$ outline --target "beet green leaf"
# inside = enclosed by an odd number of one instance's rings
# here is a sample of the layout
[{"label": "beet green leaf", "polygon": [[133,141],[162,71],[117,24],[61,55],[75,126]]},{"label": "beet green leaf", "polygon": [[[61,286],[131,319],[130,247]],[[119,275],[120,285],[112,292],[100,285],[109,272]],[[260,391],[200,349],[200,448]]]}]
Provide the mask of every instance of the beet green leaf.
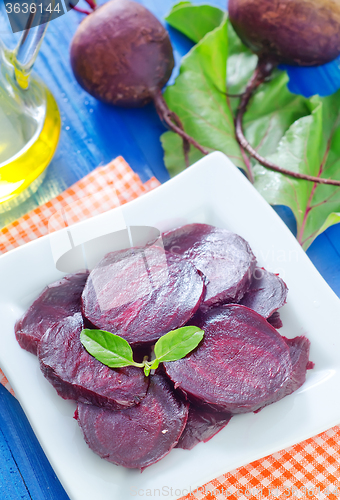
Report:
[{"label": "beet green leaf", "polygon": [[[192,136],[201,144],[211,151],[220,150],[226,153],[238,167],[245,168],[245,166],[239,146],[235,138],[234,131],[233,115],[225,97],[226,89],[226,65],[228,45],[227,24],[225,20],[220,26],[208,34],[184,57],[179,75],[174,85],[167,88],[165,98],[170,109],[179,115],[187,133]],[[185,167],[181,144],[181,138],[170,132],[166,132],[162,137],[162,142],[165,152],[165,163],[172,175],[176,174]],[[190,155],[190,163],[196,162],[203,155],[192,147]]]},{"label": "beet green leaf", "polygon": [[197,6],[188,1],[184,1],[174,5],[171,11],[165,19],[171,26],[179,30],[194,42],[197,43],[208,33],[213,30],[221,24],[225,14],[221,9],[208,5]]},{"label": "beet green leaf", "polygon": [[[289,129],[280,142],[275,153],[268,157],[279,165],[298,172],[306,173],[316,176],[326,177],[340,180],[340,90],[331,96],[322,98],[316,96],[310,99],[311,114],[296,121]],[[340,221],[340,188],[336,186],[321,185],[302,180],[292,178],[268,170],[258,165],[255,169],[255,186],[268,202],[274,204],[283,204],[291,207],[297,222],[297,239],[306,250],[318,235],[332,225]]]}]

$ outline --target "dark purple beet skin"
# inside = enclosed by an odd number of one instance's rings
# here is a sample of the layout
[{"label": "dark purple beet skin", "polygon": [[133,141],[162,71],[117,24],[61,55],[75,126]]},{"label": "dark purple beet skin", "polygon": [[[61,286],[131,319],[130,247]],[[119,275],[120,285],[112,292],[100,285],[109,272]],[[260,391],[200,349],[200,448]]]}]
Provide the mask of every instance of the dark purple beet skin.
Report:
[{"label": "dark purple beet skin", "polygon": [[134,248],[110,253],[94,268],[89,277],[82,296],[83,308],[83,314],[95,327],[115,333],[127,340],[133,346],[155,342],[160,337],[168,332],[184,325],[193,315],[200,305],[205,289],[203,278],[194,266],[181,257],[167,252],[156,245],[144,248]]},{"label": "dark purple beet skin", "polygon": [[283,337],[287,344],[290,350],[290,354],[292,363],[293,371],[290,384],[288,388],[288,394],[293,392],[303,385],[306,379],[306,372],[314,367],[314,363],[309,361],[310,342],[305,336],[301,336],[291,339]]},{"label": "dark purple beet skin", "polygon": [[145,397],[148,386],[148,381],[140,368],[128,367],[117,369],[112,369],[104,365],[89,354],[82,345],[80,341],[80,333],[84,327],[81,313],[68,317],[51,327],[42,338],[38,347],[38,355],[41,371],[63,399],[70,399],[112,409],[123,409],[128,408],[138,403]]},{"label": "dark purple beet skin", "polygon": [[239,303],[255,311],[262,316],[267,319],[275,312],[286,303],[288,288],[282,279],[277,275],[269,272],[262,268],[257,267],[254,271],[250,288]]},{"label": "dark purple beet skin", "polygon": [[190,404],[188,419],[184,430],[176,446],[178,448],[190,450],[199,443],[202,442],[206,443],[228,424],[231,418],[231,414],[227,413],[206,410]]},{"label": "dark purple beet skin", "polygon": [[143,106],[152,100],[167,82],[171,75],[174,64],[173,52],[169,36],[166,30],[154,15],[139,3],[128,0],[112,0],[99,7],[82,21],[75,34],[71,44],[70,53],[72,69],[79,84],[91,95],[107,103],[128,107],[134,107]]},{"label": "dark purple beet skin", "polygon": [[166,456],[177,443],[184,429],[188,416],[188,405],[175,395],[168,381],[159,375],[152,375],[147,395],[139,405],[123,411],[111,411],[90,405],[78,404],[75,416],[82,431],[86,442],[93,451],[101,457],[115,464],[134,469],[144,469]]},{"label": "dark purple beet skin", "polygon": [[17,340],[22,348],[34,354],[37,354],[37,347],[41,338],[50,326],[64,318],[81,311],[81,295],[89,274],[87,271],[74,274],[70,274],[46,287],[37,299],[33,303],[20,320],[15,324],[15,332]]},{"label": "dark purple beet skin", "polygon": [[233,414],[256,411],[267,405],[279,400],[286,395],[292,376],[292,365],[290,351],[285,341],[275,329],[260,315],[242,305],[231,304],[211,309],[194,323],[205,331],[205,336],[198,348],[186,357],[180,360],[164,364],[166,372],[175,385],[193,402],[207,408],[229,412]]},{"label": "dark purple beet skin", "polygon": [[173,253],[182,255],[194,264],[206,277],[206,294],[201,308],[207,309],[208,307],[230,302],[238,302],[249,289],[256,260],[248,243],[241,237],[229,231],[204,224],[195,223],[183,226],[163,234],[164,248]]},{"label": "dark purple beet skin", "polygon": [[263,58],[270,57],[279,63],[295,64],[309,66],[324,64],[336,58],[340,53],[340,2],[332,0],[229,0],[228,5],[229,18],[235,30],[245,44],[249,46],[251,50]]}]

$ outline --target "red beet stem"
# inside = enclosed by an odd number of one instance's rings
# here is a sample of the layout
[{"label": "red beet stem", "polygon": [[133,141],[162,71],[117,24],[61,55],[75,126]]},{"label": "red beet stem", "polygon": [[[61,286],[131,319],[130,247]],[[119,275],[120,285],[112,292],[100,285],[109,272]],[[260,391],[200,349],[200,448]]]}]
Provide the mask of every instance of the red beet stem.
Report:
[{"label": "red beet stem", "polygon": [[69,4],[72,9],[83,14],[89,15],[93,12],[91,11],[77,7],[78,6],[74,5],[70,2]]},{"label": "red beet stem", "polygon": [[97,5],[95,0],[85,0],[89,6],[90,6],[93,11],[97,8]]},{"label": "red beet stem", "polygon": [[[190,165],[189,158],[190,147],[190,144],[188,140],[183,137],[183,151],[185,159],[186,167],[187,169]],[[171,114],[171,119],[183,132],[184,128],[182,123],[180,119],[177,114],[174,113],[169,110]]]},{"label": "red beet stem", "polygon": [[183,140],[183,146],[187,167],[188,165],[188,153],[190,144],[196,148],[204,155],[209,154],[209,151],[204,147],[198,143],[195,139],[190,136],[185,132],[182,124],[178,116],[168,108],[167,104],[164,99],[164,98],[160,89],[154,96],[154,103],[157,111],[160,117],[168,126],[171,130],[179,135]]},{"label": "red beet stem", "polygon": [[276,63],[268,60],[262,60],[260,59],[257,67],[252,78],[251,78],[241,99],[238,109],[235,121],[236,137],[241,147],[245,150],[263,166],[274,171],[296,178],[306,180],[315,183],[340,186],[340,180],[327,179],[291,171],[281,167],[261,156],[250,144],[244,135],[243,128],[243,118],[248,106],[250,100],[257,88],[269,77],[276,66]]},{"label": "red beet stem", "polygon": [[86,10],[79,7],[71,2],[69,2],[70,7],[74,10],[81,13],[88,15],[92,13],[97,7],[96,1],[94,0],[85,0],[91,9],[91,11]]}]

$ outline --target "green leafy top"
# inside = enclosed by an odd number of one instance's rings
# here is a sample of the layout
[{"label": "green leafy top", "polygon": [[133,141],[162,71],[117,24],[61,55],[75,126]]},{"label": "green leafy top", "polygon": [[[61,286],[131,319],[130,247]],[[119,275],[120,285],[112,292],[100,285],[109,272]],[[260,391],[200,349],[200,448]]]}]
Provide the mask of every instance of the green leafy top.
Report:
[{"label": "green leafy top", "polygon": [[145,360],[141,363],[138,363],[133,360],[133,352],[131,347],[127,341],[121,337],[112,333],[103,330],[89,329],[82,330],[80,337],[81,342],[87,351],[98,360],[110,368],[117,368],[129,366],[134,366],[144,368],[145,375],[148,376],[151,370],[157,368],[161,362],[175,361],[181,359],[197,347],[203,338],[204,331],[195,326],[187,326],[172,331],[161,337],[156,343],[154,347],[155,360],[149,361]]},{"label": "green leafy top", "polygon": [[[236,165],[244,168],[245,166],[239,146],[234,136],[233,114],[226,100],[226,63],[228,48],[227,22],[225,19],[220,26],[208,34],[184,57],[179,75],[176,80],[175,85],[167,87],[164,96],[170,109],[179,115],[187,133],[192,136],[201,144],[211,151],[216,150],[227,152]],[[166,164],[173,175],[184,168],[184,158],[180,147],[181,139],[171,132],[166,132],[162,137],[162,142],[166,153],[165,158]],[[202,157],[201,153],[191,147],[190,162],[196,161]]]},{"label": "green leafy top", "polygon": [[[322,98],[316,96],[310,99],[311,114],[294,122],[280,142],[275,153],[268,157],[281,166],[288,166],[291,170],[318,176],[326,177],[340,180],[340,90],[331,96]],[[274,204],[283,204],[291,207],[297,222],[297,239],[306,250],[314,239],[331,225],[340,222],[340,187],[316,184],[302,180],[294,179],[267,170],[258,165],[254,168],[255,176],[255,185],[268,202]]]},{"label": "green leafy top", "polygon": [[[165,98],[170,108],[178,114],[189,134],[210,150],[221,150],[239,167],[245,170],[254,169],[254,185],[269,203],[290,206],[297,221],[297,238],[306,250],[319,234],[333,224],[340,222],[340,187],[315,184],[310,182],[291,178],[257,165],[241,151],[235,137],[234,116],[239,100],[226,95],[242,93],[257,63],[257,57],[240,41],[226,17],[222,10],[209,17],[206,5],[194,6],[189,2],[179,2],[167,17],[168,22],[197,43],[183,59],[179,76],[174,85],[167,88]],[[246,138],[262,156],[270,159],[280,166],[303,173],[336,179],[340,179],[340,92],[325,98],[315,97],[308,99],[291,93],[287,87],[288,77],[285,72],[277,70],[269,82],[261,86],[253,98],[244,117],[244,126]],[[172,176],[186,168],[179,137],[167,131],[162,137],[166,165]],[[201,158],[201,154],[191,147],[190,159],[191,164]],[[193,30],[191,26],[198,26],[199,30]],[[187,17],[190,10],[190,23]]]},{"label": "green leafy top", "polygon": [[182,1],[175,5],[165,19],[171,26],[179,30],[194,42],[197,43],[208,33],[220,25],[225,14],[221,9],[208,5],[199,6],[193,5],[188,1]]}]

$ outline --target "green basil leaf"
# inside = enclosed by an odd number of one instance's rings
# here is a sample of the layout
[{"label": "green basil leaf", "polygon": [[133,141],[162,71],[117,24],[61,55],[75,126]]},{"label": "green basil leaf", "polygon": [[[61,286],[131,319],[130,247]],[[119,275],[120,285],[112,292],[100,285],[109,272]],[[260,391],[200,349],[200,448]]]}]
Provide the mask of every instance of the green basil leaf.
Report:
[{"label": "green basil leaf", "polygon": [[133,359],[133,352],[128,342],[122,338],[112,333],[100,330],[83,329],[80,335],[81,342],[87,351],[98,360],[110,368],[116,368],[128,366],[143,366],[143,364],[135,363]]},{"label": "green basil leaf", "polygon": [[207,33],[213,30],[220,25],[226,12],[218,8],[208,5],[201,5],[199,6],[191,4],[191,2],[187,1],[185,2],[181,2],[175,5],[165,19],[169,25],[181,32],[197,44]]},{"label": "green basil leaf", "polygon": [[156,343],[154,347],[154,351],[156,358],[159,362],[175,361],[184,357],[194,349],[196,348],[203,338],[204,335],[204,331],[195,326],[187,326],[172,331],[161,337]]}]

